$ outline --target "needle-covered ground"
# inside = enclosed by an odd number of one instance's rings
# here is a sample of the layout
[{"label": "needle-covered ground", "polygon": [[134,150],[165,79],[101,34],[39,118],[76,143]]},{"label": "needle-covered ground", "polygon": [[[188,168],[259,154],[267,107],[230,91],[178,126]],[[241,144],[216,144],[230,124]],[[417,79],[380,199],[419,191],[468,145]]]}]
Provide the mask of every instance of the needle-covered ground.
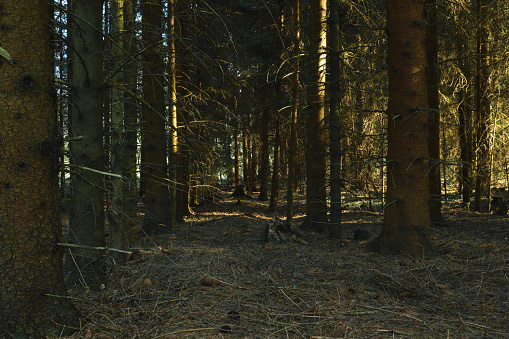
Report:
[{"label": "needle-covered ground", "polygon": [[346,210],[343,219],[343,241],[328,239],[325,235],[303,232],[296,227],[303,214],[297,214],[294,229],[299,233],[287,241],[266,243],[264,239],[264,228],[275,213],[267,211],[267,204],[248,196],[240,199],[223,192],[219,199],[194,209],[195,215],[189,218],[170,234],[146,239],[123,266],[112,266],[109,284],[101,293],[94,293],[76,289],[70,292],[82,317],[82,324],[73,338],[487,338],[509,338],[509,234],[508,217],[462,211],[451,204],[443,206],[448,226],[431,229],[436,256],[431,257],[383,256],[365,251],[366,244],[377,236],[382,226],[382,213],[365,209]]}]

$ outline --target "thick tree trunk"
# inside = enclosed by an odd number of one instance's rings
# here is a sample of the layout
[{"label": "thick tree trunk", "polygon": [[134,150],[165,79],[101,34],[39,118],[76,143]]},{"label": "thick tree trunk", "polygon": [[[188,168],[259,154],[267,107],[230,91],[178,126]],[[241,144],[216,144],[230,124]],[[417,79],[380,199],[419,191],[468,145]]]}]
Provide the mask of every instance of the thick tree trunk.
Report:
[{"label": "thick tree trunk", "polygon": [[145,185],[145,218],[143,227],[145,232],[149,234],[165,233],[171,230],[172,220],[175,216],[170,216],[170,197],[168,185],[167,148],[166,138],[165,107],[163,83],[163,61],[161,53],[161,0],[154,1],[144,0],[141,7],[142,11],[143,29],[142,38],[145,50],[144,99],[145,104],[143,108],[144,132],[142,143],[142,151],[144,155],[144,171],[140,174],[144,177]]},{"label": "thick tree trunk", "polygon": [[424,2],[420,0],[387,0],[388,59],[389,79],[387,176],[387,200],[385,211],[383,230],[378,239],[372,244],[372,248],[387,254],[399,253],[420,256],[424,253],[432,251],[427,230],[430,224],[428,166],[428,110],[426,68],[426,58]]},{"label": "thick tree trunk", "polygon": [[[103,94],[104,90],[102,86],[103,76],[103,38],[100,30],[102,26],[103,0],[77,0],[70,3],[71,18],[70,35],[73,47],[70,75],[72,91],[70,97],[71,105],[71,136],[75,138],[70,144],[72,195],[71,200],[69,232],[69,241],[75,244],[96,247],[105,247],[104,226],[104,203],[103,176],[93,170],[104,172],[103,124]],[[69,271],[68,280],[69,284],[83,284],[97,291],[106,280],[105,254],[103,250],[74,248],[69,250],[70,255],[65,262]]]},{"label": "thick tree trunk", "polygon": [[15,66],[4,61],[1,68],[0,97],[0,137],[1,145],[0,178],[2,185],[0,212],[2,216],[0,231],[0,337],[23,338],[55,338],[66,334],[70,328],[79,326],[78,314],[70,300],[66,298],[62,266],[62,248],[57,244],[63,240],[60,218],[58,182],[59,160],[61,136],[56,123],[56,100],[52,86],[54,75],[50,45],[48,1],[21,0],[3,3],[0,24],[10,29],[0,32],[2,47],[15,59]]},{"label": "thick tree trunk", "polygon": [[325,52],[326,42],[325,35],[326,29],[326,0],[312,0],[310,9],[311,21],[311,32],[308,63],[308,106],[306,110],[307,118],[306,161],[306,218],[301,227],[322,232],[326,232],[327,214],[326,189],[326,173],[325,112],[324,102],[325,98],[325,80],[326,56]]},{"label": "thick tree trunk", "polygon": [[330,112],[329,128],[330,148],[330,215],[329,236],[335,238],[341,238],[341,217],[342,213],[341,198],[341,148],[340,115],[341,94],[340,73],[340,54],[339,50],[340,46],[339,17],[339,0],[329,0],[329,28],[327,38],[329,50],[329,80],[330,104],[329,108]]}]

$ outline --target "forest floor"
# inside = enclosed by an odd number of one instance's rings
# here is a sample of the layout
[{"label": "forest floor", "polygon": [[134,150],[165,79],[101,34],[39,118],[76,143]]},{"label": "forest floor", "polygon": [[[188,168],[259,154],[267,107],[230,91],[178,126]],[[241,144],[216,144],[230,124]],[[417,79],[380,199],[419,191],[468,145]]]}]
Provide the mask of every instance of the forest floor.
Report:
[{"label": "forest floor", "polygon": [[[509,338],[509,217],[463,211],[458,204],[444,204],[444,212],[448,226],[432,229],[432,237],[436,255],[429,257],[384,256],[366,251],[366,244],[377,236],[382,227],[382,213],[360,209],[343,211],[343,241],[327,238],[324,234],[307,233],[300,230],[296,238],[280,243],[265,243],[263,230],[275,213],[267,211],[267,203],[258,201],[255,195],[238,200],[225,191],[217,200],[194,209],[195,215],[178,225],[173,234],[144,239],[141,249],[135,250],[126,265],[112,267],[109,285],[99,293],[76,290],[69,291],[82,317],[81,329],[71,338],[373,338]],[[368,231],[369,240],[354,240],[355,230]],[[296,209],[296,225],[304,217],[303,204]]]}]

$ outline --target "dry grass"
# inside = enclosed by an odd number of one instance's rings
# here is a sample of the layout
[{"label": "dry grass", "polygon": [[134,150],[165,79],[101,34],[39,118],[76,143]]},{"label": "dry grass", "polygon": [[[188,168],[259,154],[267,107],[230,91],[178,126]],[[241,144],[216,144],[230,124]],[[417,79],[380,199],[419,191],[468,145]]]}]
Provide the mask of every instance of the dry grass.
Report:
[{"label": "dry grass", "polygon": [[381,230],[381,214],[370,212],[351,212],[345,214],[344,235],[346,241],[342,244],[318,234],[300,234],[308,245],[298,242],[266,244],[262,241],[263,229],[270,215],[264,212],[266,206],[253,200],[245,200],[237,206],[235,200],[225,199],[219,203],[200,208],[197,215],[176,229],[176,239],[164,236],[146,240],[141,251],[124,266],[112,268],[110,285],[100,293],[71,291],[82,317],[82,328],[72,338],[354,338],[508,338],[509,291],[508,276],[509,256],[507,218],[448,210],[445,217],[454,225],[433,231],[434,243],[438,256],[431,258],[413,258],[398,256],[382,256],[364,251],[365,243],[351,240],[354,229],[365,229],[374,237]]}]

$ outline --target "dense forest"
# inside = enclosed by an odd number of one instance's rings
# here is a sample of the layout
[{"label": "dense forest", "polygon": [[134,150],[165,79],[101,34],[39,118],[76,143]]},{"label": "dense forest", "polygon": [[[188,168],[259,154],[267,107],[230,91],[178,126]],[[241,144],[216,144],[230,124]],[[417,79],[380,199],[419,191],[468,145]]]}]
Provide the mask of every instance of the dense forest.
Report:
[{"label": "dense forest", "polygon": [[[108,289],[116,267],[126,267],[135,254],[151,246],[166,254],[156,239],[173,237],[208,206],[219,206],[226,197],[239,208],[260,203],[268,220],[264,241],[311,234],[342,244],[345,217],[348,210],[380,214],[381,230],[365,244],[365,250],[382,255],[416,257],[437,255],[433,229],[451,226],[443,206],[456,202],[459,210],[477,215],[492,213],[503,217],[507,212],[509,117],[505,112],[509,103],[509,5],[503,1],[477,0],[91,0],[8,0],[0,4],[0,110],[3,122],[0,135],[0,335],[11,338],[62,336],[79,327],[79,313],[67,291],[85,289],[95,294]],[[216,285],[217,279],[202,280],[202,285]]]}]

